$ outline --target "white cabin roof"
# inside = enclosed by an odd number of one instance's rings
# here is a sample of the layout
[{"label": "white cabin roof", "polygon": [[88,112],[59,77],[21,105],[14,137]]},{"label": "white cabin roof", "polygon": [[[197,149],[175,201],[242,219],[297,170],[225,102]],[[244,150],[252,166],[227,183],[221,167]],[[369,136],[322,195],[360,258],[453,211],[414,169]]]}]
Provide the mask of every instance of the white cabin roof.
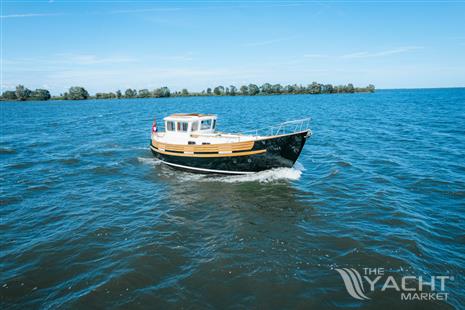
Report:
[{"label": "white cabin roof", "polygon": [[209,114],[189,113],[181,113],[177,114],[173,114],[164,118],[164,121],[191,121],[209,119],[215,119],[218,117],[217,116],[213,114]]}]

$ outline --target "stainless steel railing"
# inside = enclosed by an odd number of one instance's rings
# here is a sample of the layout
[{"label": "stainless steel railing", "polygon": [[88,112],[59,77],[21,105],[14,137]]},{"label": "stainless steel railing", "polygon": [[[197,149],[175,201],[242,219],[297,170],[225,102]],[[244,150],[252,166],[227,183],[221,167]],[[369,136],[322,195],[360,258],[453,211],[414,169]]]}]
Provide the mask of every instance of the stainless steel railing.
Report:
[{"label": "stainless steel railing", "polygon": [[310,124],[311,118],[305,118],[303,119],[288,121],[273,126],[252,130],[241,132],[238,134],[243,135],[267,136],[274,136],[279,135],[288,134],[310,130]]}]

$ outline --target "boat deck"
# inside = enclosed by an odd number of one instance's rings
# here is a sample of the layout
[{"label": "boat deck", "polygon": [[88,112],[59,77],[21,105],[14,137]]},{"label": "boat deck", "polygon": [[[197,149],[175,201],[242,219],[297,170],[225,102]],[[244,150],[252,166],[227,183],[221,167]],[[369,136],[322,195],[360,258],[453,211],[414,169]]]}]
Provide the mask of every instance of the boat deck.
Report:
[{"label": "boat deck", "polygon": [[187,145],[191,142],[193,142],[197,145],[208,144],[218,144],[233,143],[249,141],[253,141],[261,139],[266,138],[266,136],[253,135],[247,135],[226,133],[218,132],[214,133],[202,134],[178,135],[167,135],[163,132],[152,135],[152,139],[162,143],[178,144]]}]

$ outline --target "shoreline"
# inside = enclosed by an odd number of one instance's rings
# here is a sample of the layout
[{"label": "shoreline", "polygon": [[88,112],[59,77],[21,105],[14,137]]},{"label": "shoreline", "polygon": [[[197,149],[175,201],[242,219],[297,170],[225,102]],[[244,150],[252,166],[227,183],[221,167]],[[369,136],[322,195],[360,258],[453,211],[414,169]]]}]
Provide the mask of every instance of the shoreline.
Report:
[{"label": "shoreline", "polygon": [[25,102],[36,102],[59,101],[84,101],[97,100],[99,101],[131,99],[158,99],[181,98],[204,97],[255,97],[278,96],[287,96],[310,95],[334,95],[357,94],[370,94],[378,92],[393,91],[410,91],[433,90],[456,89],[465,89],[465,86],[458,87],[437,87],[415,88],[390,88],[378,89],[372,92],[362,91],[350,93],[346,92],[334,93],[321,93],[317,94],[305,93],[291,93],[269,94],[246,95],[240,94],[234,95],[213,95],[201,94],[195,95],[191,94],[187,96],[178,95],[174,95],[167,97],[134,97],[128,98],[124,97],[118,98],[96,98],[95,96],[91,96],[86,99],[65,99],[61,98],[53,97],[47,100],[6,100],[0,97],[0,102],[10,103]]},{"label": "shoreline", "polygon": [[86,99],[66,99],[53,97],[47,100],[35,100],[31,99],[25,100],[7,100],[0,98],[0,102],[14,102],[18,103],[23,102],[23,103],[30,102],[36,102],[59,101],[68,101],[72,102],[79,101],[98,101],[121,100],[127,100],[150,99],[160,99],[164,100],[178,98],[200,98],[198,97],[206,98],[215,97],[219,98],[240,97],[264,97],[287,96],[309,96],[342,95],[369,94],[373,94],[380,90],[372,92],[368,92],[366,91],[362,92],[344,93],[345,92],[337,93],[322,93],[318,94],[302,93],[298,94],[294,93],[278,94],[269,94],[247,95],[241,95],[243,94],[235,95],[200,95],[178,96],[175,95],[167,97],[134,97],[126,98],[128,97],[114,98],[96,98],[94,95]]},{"label": "shoreline", "polygon": [[71,86],[67,92],[62,93],[58,96],[52,96],[49,90],[45,89],[36,89],[33,91],[21,84],[16,86],[15,90],[6,90],[2,92],[0,100],[17,101],[46,101],[51,99],[58,100],[114,99],[129,98],[154,98],[177,97],[221,96],[249,96],[295,94],[323,94],[346,93],[361,93],[366,92],[371,93],[375,91],[375,86],[371,84],[365,87],[356,87],[351,83],[344,85],[336,85],[313,82],[305,86],[301,84],[286,85],[265,83],[260,86],[253,84],[244,85],[237,87],[233,85],[225,86],[220,85],[213,88],[208,87],[206,90],[190,92],[185,88],[181,90],[172,91],[165,86],[151,90],[145,88],[139,90],[128,88],[123,92],[119,89],[114,92],[98,92],[91,96],[83,86]]}]

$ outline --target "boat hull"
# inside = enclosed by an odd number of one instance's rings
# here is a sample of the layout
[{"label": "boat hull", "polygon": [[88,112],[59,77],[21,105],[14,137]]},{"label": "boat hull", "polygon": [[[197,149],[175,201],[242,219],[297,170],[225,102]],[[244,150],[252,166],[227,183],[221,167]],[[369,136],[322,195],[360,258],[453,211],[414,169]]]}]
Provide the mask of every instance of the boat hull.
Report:
[{"label": "boat hull", "polygon": [[200,173],[239,174],[244,174],[257,172],[274,168],[287,167],[292,167],[299,156],[309,134],[309,130],[290,134],[270,137],[254,141],[253,146],[250,150],[241,151],[206,153],[168,152],[152,141],[150,146],[153,154],[158,159],[174,168]]}]

